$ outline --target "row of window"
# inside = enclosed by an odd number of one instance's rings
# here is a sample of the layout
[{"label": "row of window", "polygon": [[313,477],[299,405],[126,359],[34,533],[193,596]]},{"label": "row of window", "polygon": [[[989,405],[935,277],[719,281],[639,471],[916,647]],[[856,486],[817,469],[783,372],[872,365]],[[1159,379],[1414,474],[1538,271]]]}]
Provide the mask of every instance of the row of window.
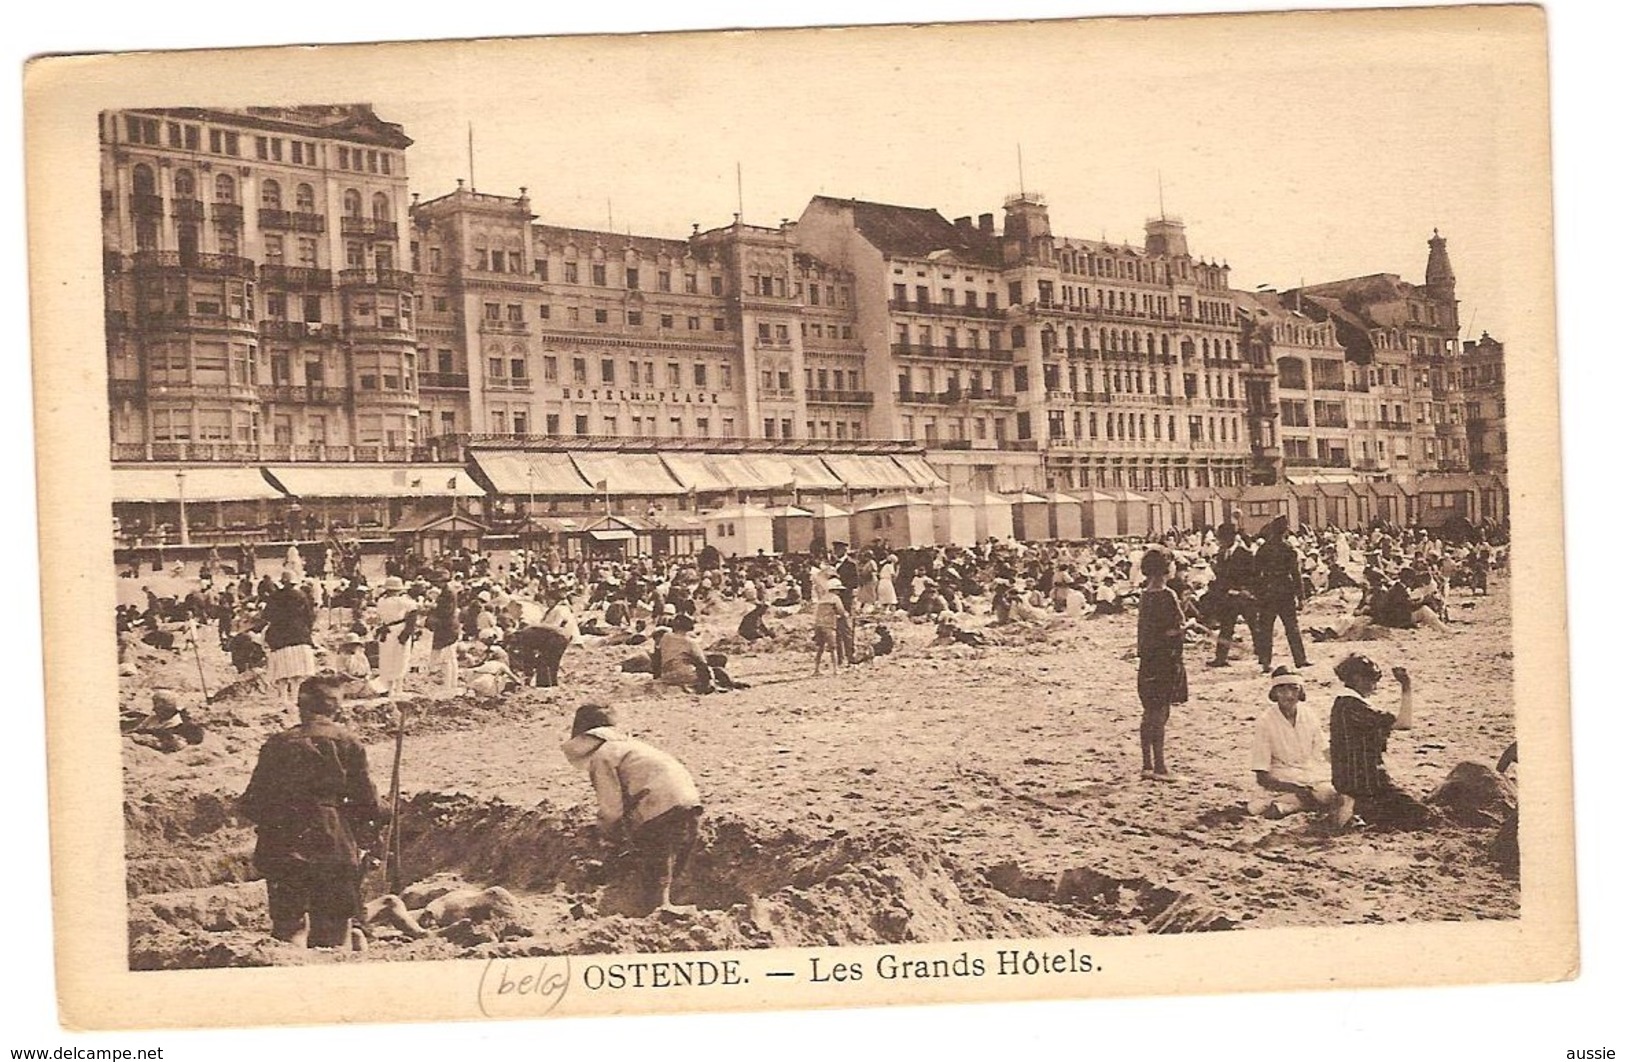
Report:
[{"label": "row of window", "polygon": [[[165,134],[168,148],[190,151],[202,151],[203,127],[193,124],[132,115],[126,115],[126,141],[135,144],[157,147],[164,146],[165,140],[160,138],[160,129]],[[316,142],[307,140],[255,135],[255,158],[265,161],[313,166],[320,165]],[[402,160],[391,152],[340,145],[337,149],[337,166],[341,169],[384,175],[397,171],[404,172]],[[235,130],[210,127],[207,131],[208,151],[213,154],[240,157],[242,153],[242,134]]]}]

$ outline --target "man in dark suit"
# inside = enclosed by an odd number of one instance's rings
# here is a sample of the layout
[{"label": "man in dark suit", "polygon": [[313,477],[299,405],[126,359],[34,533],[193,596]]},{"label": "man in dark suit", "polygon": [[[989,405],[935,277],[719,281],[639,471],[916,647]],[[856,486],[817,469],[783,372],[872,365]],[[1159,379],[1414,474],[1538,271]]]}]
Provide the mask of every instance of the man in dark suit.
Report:
[{"label": "man in dark suit", "polygon": [[837,620],[837,634],[844,661],[851,662],[855,652],[855,592],[859,584],[859,571],[855,556],[851,554],[849,544],[840,540],[832,544],[834,571],[839,584],[836,592],[845,607],[846,614]]},{"label": "man in dark suit", "polygon": [[365,751],[358,739],[334,720],[342,704],[341,677],[318,676],[305,679],[298,691],[300,725],[269,737],[262,748],[251,781],[238,806],[243,816],[256,825],[258,838],[253,861],[266,880],[272,934],[276,939],[312,947],[341,947],[350,943],[351,920],[360,913],[361,846],[375,844],[375,832],[384,816],[369,772]]},{"label": "man in dark suit", "polygon": [[[1255,576],[1255,559],[1252,551],[1239,540],[1236,525],[1226,522],[1216,529],[1219,551],[1212,562],[1214,576],[1207,592],[1213,599],[1207,609],[1207,622],[1216,628],[1215,656],[1208,664],[1214,667],[1228,666],[1229,651],[1235,646],[1234,633],[1238,617],[1244,620],[1250,632],[1254,625],[1253,587]],[[1253,639],[1255,653],[1257,649],[1257,636],[1254,632]]]},{"label": "man in dark suit", "polygon": [[1298,610],[1304,593],[1301,562],[1295,549],[1285,541],[1287,517],[1279,516],[1270,522],[1263,531],[1263,539],[1254,556],[1255,573],[1254,594],[1257,604],[1255,640],[1259,662],[1265,674],[1271,670],[1275,620],[1279,618],[1292,654],[1295,667],[1300,670],[1309,666],[1298,623]]}]

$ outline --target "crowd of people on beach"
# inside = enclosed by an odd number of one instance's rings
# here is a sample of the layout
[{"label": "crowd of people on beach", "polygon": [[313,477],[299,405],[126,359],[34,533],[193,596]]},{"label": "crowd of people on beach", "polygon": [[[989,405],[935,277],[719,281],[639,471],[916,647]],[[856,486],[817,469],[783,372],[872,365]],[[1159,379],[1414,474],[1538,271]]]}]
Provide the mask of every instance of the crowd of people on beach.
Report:
[{"label": "crowd of people on beach", "polygon": [[[935,643],[986,646],[999,631],[1054,628],[1133,612],[1143,780],[1177,782],[1167,750],[1173,708],[1192,696],[1184,662],[1187,647],[1213,645],[1207,666],[1226,669],[1249,655],[1264,675],[1267,703],[1250,738],[1250,764],[1260,792],[1248,810],[1272,818],[1318,809],[1333,827],[1418,828],[1433,814],[1390,779],[1382,760],[1390,732],[1414,726],[1410,676],[1402,666],[1391,669],[1400,694],[1391,709],[1377,693],[1385,672],[1365,653],[1342,653],[1332,669],[1341,688],[1325,716],[1304,697],[1311,644],[1364,641],[1417,627],[1448,634],[1509,559],[1505,528],[1491,526],[1449,543],[1421,528],[1292,529],[1282,516],[1249,538],[1231,524],[1134,540],[1031,544],[1010,540],[905,549],[835,542],[817,554],[723,558],[713,547],[682,557],[566,557],[556,549],[392,555],[370,580],[357,545],[339,540],[290,548],[278,566],[243,548],[228,561],[212,550],[183,594],[164,596],[144,587],[145,606],[121,605],[116,616],[122,652],[135,642],[176,650],[216,641],[240,677],[268,682],[280,712],[297,705],[301,725],[268,743],[251,794],[262,837],[289,828],[266,803],[309,799],[311,786],[370,821],[381,815],[375,795],[347,775],[363,763],[333,719],[343,701],[400,699],[410,683],[420,693],[498,701],[527,686],[568,684],[563,661],[569,648],[621,647],[620,669],[692,694],[724,693],[747,685],[729,672],[730,655],[804,651],[787,632],[810,613],[812,676],[872,662],[894,651],[896,624],[933,625]],[[592,778],[606,825],[645,855],[642,890],[654,908],[669,907],[672,882],[693,845],[700,804],[686,767],[621,731],[616,710],[594,699],[578,713],[564,752]],[[280,874],[272,919],[285,940],[298,912],[311,942],[340,943],[331,924],[315,922],[355,898],[331,899],[332,883],[289,882],[285,852],[260,866],[269,880]],[[152,714],[132,713],[123,726],[136,742],[169,752],[202,741],[202,730],[170,690],[160,690]],[[323,860],[350,867],[361,848],[341,819],[323,827]],[[662,798],[660,810],[609,806],[627,771]],[[1306,629],[1298,620],[1306,602],[1335,594],[1335,618]],[[1275,666],[1275,627],[1280,626],[1292,664]],[[302,748],[302,769],[276,766]]]}]

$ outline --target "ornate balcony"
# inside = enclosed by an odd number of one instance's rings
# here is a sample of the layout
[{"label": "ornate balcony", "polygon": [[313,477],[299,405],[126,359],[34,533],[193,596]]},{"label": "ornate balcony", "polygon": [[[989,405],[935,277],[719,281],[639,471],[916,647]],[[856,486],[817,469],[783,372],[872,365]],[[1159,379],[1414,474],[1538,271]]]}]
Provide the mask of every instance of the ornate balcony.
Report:
[{"label": "ornate balcony", "polygon": [[258,391],[261,401],[270,403],[339,406],[346,404],[349,399],[349,391],[345,388],[314,384],[284,384],[259,384]]},{"label": "ornate balcony", "polygon": [[164,202],[162,197],[157,195],[136,193],[129,196],[131,213],[137,216],[152,216],[161,217],[164,211]]},{"label": "ornate balcony", "polygon": [[173,216],[178,220],[184,221],[201,222],[204,218],[204,208],[202,200],[177,198],[172,201],[172,208]]},{"label": "ornate balcony", "polygon": [[146,390],[143,381],[136,379],[130,379],[110,378],[108,382],[109,388],[109,398],[113,401],[122,401],[141,402],[145,400]]},{"label": "ornate balcony", "polygon": [[241,227],[244,219],[244,209],[241,204],[217,201],[211,204],[211,214],[214,222],[218,225],[224,225],[234,227]]},{"label": "ornate balcony", "polygon": [[892,343],[891,348],[892,354],[936,358],[940,359],[973,362],[1009,364],[1014,361],[1014,351],[925,345],[914,343]]},{"label": "ornate balcony", "polygon": [[337,326],[329,323],[294,321],[267,319],[260,322],[261,338],[277,340],[291,340],[336,338],[338,331]]},{"label": "ornate balcony", "polygon": [[837,405],[848,405],[868,407],[873,406],[873,393],[868,391],[848,391],[821,389],[813,389],[806,392],[807,402]]},{"label": "ornate balcony", "polygon": [[482,318],[479,323],[479,332],[489,334],[502,334],[527,335],[531,332],[528,323],[521,320]]},{"label": "ornate balcony", "polygon": [[256,276],[256,264],[251,260],[240,256],[176,251],[141,251],[132,256],[132,269],[137,272],[183,271],[242,277],[251,279]]},{"label": "ornate balcony", "polygon": [[342,270],[339,274],[339,286],[345,288],[370,287],[409,292],[413,290],[413,274],[406,271],[391,269],[372,269],[360,268]]},{"label": "ornate balcony", "polygon": [[260,275],[262,283],[269,287],[293,291],[323,291],[332,289],[333,280],[331,271],[302,266],[291,266],[276,264],[261,265]]},{"label": "ornate balcony", "polygon": [[398,227],[394,221],[371,218],[346,216],[341,219],[341,235],[386,240],[396,240],[398,236]]},{"label": "ornate balcony", "polygon": [[325,231],[325,216],[318,214],[277,209],[263,208],[258,211],[259,228],[311,233],[321,233]]},{"label": "ornate balcony", "polygon": [[420,390],[456,390],[467,391],[469,387],[469,375],[465,373],[449,373],[423,371],[418,374],[419,386]]}]

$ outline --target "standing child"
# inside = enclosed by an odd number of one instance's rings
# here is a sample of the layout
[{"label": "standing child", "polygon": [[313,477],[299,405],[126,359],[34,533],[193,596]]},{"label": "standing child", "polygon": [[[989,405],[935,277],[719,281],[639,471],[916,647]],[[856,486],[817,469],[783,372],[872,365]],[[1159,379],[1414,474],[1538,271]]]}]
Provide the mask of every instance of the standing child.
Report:
[{"label": "standing child", "polygon": [[850,663],[846,656],[846,647],[840,633],[840,624],[850,616],[843,601],[834,588],[838,585],[826,568],[821,567],[812,574],[815,593],[814,616],[815,676],[821,674],[823,658],[827,648],[831,652],[832,670],[838,670],[843,663]]},{"label": "standing child", "polygon": [[1147,582],[1140,596],[1138,623],[1138,692],[1142,705],[1140,736],[1142,759],[1141,778],[1167,782],[1176,779],[1167,769],[1164,754],[1164,741],[1171,705],[1185,702],[1189,696],[1183,658],[1185,618],[1177,597],[1166,584],[1169,567],[1168,553],[1159,547],[1153,547],[1144,554],[1139,567]]}]

